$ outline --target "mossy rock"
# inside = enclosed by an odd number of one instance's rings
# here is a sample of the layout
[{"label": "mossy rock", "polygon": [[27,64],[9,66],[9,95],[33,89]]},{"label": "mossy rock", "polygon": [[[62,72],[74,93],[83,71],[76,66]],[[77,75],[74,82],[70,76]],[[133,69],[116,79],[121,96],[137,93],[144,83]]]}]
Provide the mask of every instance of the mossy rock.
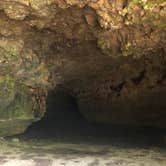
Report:
[{"label": "mossy rock", "polygon": [[12,78],[8,76],[2,76],[4,77],[0,77],[0,136],[3,136],[17,134],[23,132],[27,127],[29,125],[38,118],[38,119],[41,117],[36,117],[35,112],[34,106],[36,103],[36,101],[34,101],[33,96],[29,93],[29,89],[25,86],[16,84],[15,80]]}]

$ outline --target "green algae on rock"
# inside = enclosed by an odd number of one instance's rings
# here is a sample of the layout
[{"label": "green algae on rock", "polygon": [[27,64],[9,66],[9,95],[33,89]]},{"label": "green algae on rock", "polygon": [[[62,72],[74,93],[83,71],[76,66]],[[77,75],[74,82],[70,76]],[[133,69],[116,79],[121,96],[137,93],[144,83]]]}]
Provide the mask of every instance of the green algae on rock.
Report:
[{"label": "green algae on rock", "polygon": [[0,37],[0,125],[0,136],[5,136],[13,134],[17,134],[24,131],[27,127],[30,124],[34,121],[39,120],[43,115],[45,111],[45,99],[38,96],[40,95],[46,95],[46,91],[45,89],[48,85],[47,80],[49,73],[45,66],[39,60],[35,54],[30,51],[24,49],[24,43],[23,39],[20,39],[16,37],[7,38],[3,37]]}]

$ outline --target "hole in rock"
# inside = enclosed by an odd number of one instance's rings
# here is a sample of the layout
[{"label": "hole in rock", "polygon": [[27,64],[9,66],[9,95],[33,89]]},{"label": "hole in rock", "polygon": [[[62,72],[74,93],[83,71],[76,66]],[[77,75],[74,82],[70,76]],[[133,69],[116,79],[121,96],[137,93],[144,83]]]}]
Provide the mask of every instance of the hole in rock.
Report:
[{"label": "hole in rock", "polygon": [[45,114],[42,120],[32,124],[27,131],[27,134],[29,134],[33,137],[34,133],[35,134],[37,138],[38,136],[46,138],[53,137],[57,139],[62,139],[66,137],[69,138],[73,136],[81,136],[87,130],[85,130],[88,125],[88,123],[81,114],[78,109],[77,103],[75,99],[70,95],[62,91],[58,91],[56,92],[50,92],[47,99],[47,109]]},{"label": "hole in rock", "polygon": [[125,147],[141,147],[158,146],[163,145],[163,138],[165,131],[157,128],[125,126],[123,125],[117,126],[119,125],[107,125],[95,124],[87,121],[79,111],[76,99],[70,95],[63,91],[58,91],[56,92],[50,92],[47,99],[47,110],[42,120],[32,124],[27,130],[24,134],[20,135],[19,137],[24,140],[50,140],[54,142],[71,143],[82,143],[99,144],[103,145],[104,144],[108,144]]}]

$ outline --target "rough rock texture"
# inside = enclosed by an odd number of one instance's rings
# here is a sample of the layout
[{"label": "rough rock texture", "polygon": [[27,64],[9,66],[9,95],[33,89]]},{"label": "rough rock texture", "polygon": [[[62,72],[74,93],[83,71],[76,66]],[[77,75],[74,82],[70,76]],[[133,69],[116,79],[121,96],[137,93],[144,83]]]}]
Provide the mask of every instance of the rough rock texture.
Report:
[{"label": "rough rock texture", "polygon": [[45,111],[47,92],[50,90],[62,89],[74,97],[78,103],[79,109],[85,117],[91,121],[104,123],[125,124],[166,127],[166,106],[165,102],[166,94],[166,52],[165,48],[166,40],[166,5],[165,0],[58,0],[0,0],[0,104],[0,135],[10,135],[23,132],[30,123],[43,117]]}]

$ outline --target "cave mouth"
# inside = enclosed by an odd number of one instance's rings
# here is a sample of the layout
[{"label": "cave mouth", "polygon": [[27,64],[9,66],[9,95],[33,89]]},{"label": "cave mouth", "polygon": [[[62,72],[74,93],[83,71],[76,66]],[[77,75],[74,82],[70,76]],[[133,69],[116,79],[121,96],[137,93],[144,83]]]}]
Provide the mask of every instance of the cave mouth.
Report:
[{"label": "cave mouth", "polygon": [[148,127],[142,127],[118,125],[111,125],[95,124],[90,122],[86,120],[80,112],[75,98],[69,94],[62,90],[57,90],[59,91],[54,91],[50,92],[47,98],[47,107],[46,112],[43,118],[39,121],[30,125],[26,132],[18,136],[20,139],[27,140],[31,140],[31,139],[48,141],[50,140],[54,142],[69,143],[76,143],[76,144],[80,143],[99,144],[103,145],[104,144],[112,144],[116,146],[129,147],[135,147],[163,146],[163,139],[165,134],[165,130],[163,129]]},{"label": "cave mouth", "polygon": [[77,102],[74,97],[67,93],[62,90],[59,90],[55,91],[49,92],[46,103],[46,112],[43,118],[39,121],[30,125],[30,126],[27,130],[24,135],[37,138],[53,138],[62,140],[62,139],[66,138],[70,139],[70,137],[80,136],[85,134],[87,131],[88,133],[87,129],[92,129],[92,124],[89,123],[82,115],[79,111],[78,107]]}]

